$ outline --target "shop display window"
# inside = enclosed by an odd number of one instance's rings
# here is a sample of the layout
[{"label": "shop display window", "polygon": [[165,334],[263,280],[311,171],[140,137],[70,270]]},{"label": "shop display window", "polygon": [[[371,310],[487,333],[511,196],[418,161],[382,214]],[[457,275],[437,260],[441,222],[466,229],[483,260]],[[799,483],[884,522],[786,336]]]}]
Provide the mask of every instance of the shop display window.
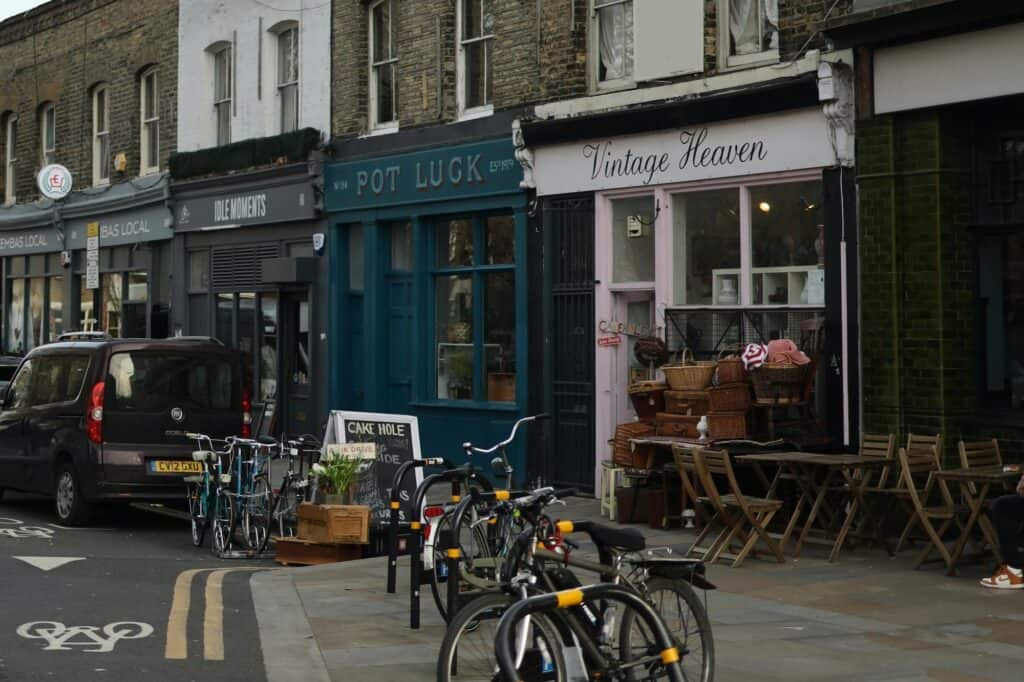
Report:
[{"label": "shop display window", "polygon": [[677,304],[688,305],[737,304],[741,299],[742,279],[740,275],[740,219],[739,192],[735,189],[725,189],[673,195],[674,248],[674,299]]},{"label": "shop display window", "polygon": [[517,366],[516,350],[515,249],[515,223],[510,215],[447,219],[435,226],[435,281],[436,398],[447,400],[469,400],[495,402],[514,402]]},{"label": "shop display window", "polygon": [[79,330],[89,332],[97,331],[98,318],[97,315],[97,309],[95,304],[97,299],[96,290],[87,288],[86,280],[86,276],[80,276],[80,290],[79,305],[80,315]]},{"label": "shop display window", "polygon": [[655,226],[656,208],[654,196],[644,196],[612,200],[612,237],[613,263],[613,281],[617,283],[638,282],[653,282],[655,278]]},{"label": "shop display window", "polygon": [[278,296],[270,294],[263,294],[260,298],[260,389],[259,394],[261,402],[274,398],[277,392],[278,314]]},{"label": "shop display window", "polygon": [[816,181],[750,187],[753,303],[771,305],[824,304],[824,228],[821,208],[822,184]]},{"label": "shop display window", "polygon": [[122,310],[124,326],[123,332],[126,338],[146,337],[146,325],[149,282],[148,273],[143,271],[127,272],[127,291]]},{"label": "shop display window", "polygon": [[121,273],[106,273],[101,276],[101,286],[103,299],[102,304],[102,329],[115,338],[122,338],[122,330],[123,277]]},{"label": "shop display window", "polygon": [[49,277],[49,305],[47,308],[47,318],[48,334],[47,338],[52,341],[64,332],[64,278],[60,276]]},{"label": "shop display window", "polygon": [[45,338],[45,317],[44,313],[45,307],[46,281],[44,277],[29,279],[29,326],[26,338],[28,348],[32,348],[43,343]]},{"label": "shop display window", "polygon": [[26,302],[25,291],[25,279],[14,279],[10,281],[6,323],[7,330],[6,352],[20,354],[27,350],[24,325],[24,315]]},{"label": "shop display window", "polygon": [[978,319],[982,331],[979,346],[979,357],[982,403],[993,408],[1009,408],[1024,415],[1024,233],[1019,232],[991,234],[980,237],[977,244],[978,302]]}]

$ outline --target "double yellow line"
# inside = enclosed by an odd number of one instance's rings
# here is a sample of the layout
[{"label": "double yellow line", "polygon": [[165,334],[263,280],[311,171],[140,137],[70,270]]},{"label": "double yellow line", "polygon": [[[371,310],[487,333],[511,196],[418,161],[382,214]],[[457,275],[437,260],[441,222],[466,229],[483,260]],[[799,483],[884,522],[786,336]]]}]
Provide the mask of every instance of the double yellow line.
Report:
[{"label": "double yellow line", "polygon": [[179,574],[175,582],[173,597],[168,619],[165,652],[165,658],[180,660],[188,658],[188,621],[191,604],[191,592],[194,579],[198,574],[209,572],[205,587],[205,608],[203,626],[204,660],[224,661],[223,600],[223,582],[226,575],[233,572],[267,570],[259,567],[234,567],[222,569],[190,569]]}]

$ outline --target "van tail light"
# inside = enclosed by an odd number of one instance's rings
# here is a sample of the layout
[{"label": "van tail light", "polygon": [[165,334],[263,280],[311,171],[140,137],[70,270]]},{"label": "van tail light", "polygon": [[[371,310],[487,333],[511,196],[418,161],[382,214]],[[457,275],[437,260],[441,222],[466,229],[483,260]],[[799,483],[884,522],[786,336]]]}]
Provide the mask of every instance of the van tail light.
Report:
[{"label": "van tail light", "polygon": [[102,443],[103,402],[104,402],[105,383],[101,381],[96,383],[92,388],[86,416],[86,431],[88,439],[92,442],[98,444]]},{"label": "van tail light", "polygon": [[251,426],[252,422],[251,402],[248,390],[243,390],[242,395],[242,417],[241,438],[250,438],[252,434]]}]

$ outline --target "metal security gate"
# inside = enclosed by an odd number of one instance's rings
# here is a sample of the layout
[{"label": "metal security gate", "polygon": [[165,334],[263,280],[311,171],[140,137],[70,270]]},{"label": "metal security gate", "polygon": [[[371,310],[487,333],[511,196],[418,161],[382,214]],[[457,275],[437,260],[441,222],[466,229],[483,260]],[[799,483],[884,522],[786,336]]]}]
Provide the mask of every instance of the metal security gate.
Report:
[{"label": "metal security gate", "polygon": [[595,427],[594,373],[595,351],[594,293],[595,285],[594,244],[594,202],[592,194],[582,197],[553,198],[546,201],[543,210],[543,227],[545,238],[545,290],[546,332],[549,336],[547,359],[547,401],[553,420],[549,451],[546,456],[545,477],[555,486],[572,486],[591,492],[594,488],[595,453],[594,449]]}]

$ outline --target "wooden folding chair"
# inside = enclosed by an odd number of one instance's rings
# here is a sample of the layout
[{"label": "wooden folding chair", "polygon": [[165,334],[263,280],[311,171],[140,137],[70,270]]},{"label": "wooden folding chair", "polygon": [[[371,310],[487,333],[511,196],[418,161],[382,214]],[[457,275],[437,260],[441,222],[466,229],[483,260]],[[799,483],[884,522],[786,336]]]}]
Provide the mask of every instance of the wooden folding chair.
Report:
[{"label": "wooden folding chair", "polygon": [[[983,441],[967,442],[960,440],[958,444],[958,449],[961,465],[964,469],[983,467],[1003,468],[1003,460],[997,438]],[[977,521],[987,544],[997,546],[995,530],[986,514],[981,514]],[[976,497],[979,493],[978,485],[969,481],[966,485],[969,493],[972,497]],[[1005,482],[1001,486],[1004,492],[1010,490],[1010,484]]]},{"label": "wooden folding chair", "polygon": [[681,488],[681,509],[685,511],[688,502],[692,505],[698,536],[687,552],[687,556],[704,556],[709,548],[702,547],[700,543],[710,534],[713,518],[717,524],[713,511],[709,511],[701,500],[704,496],[697,471],[692,448],[679,445],[672,445],[673,458],[680,478]]},{"label": "wooden folding chair", "polygon": [[[908,494],[908,498],[914,513],[914,518],[924,531],[929,543],[921,552],[915,562],[914,569],[919,568],[933,551],[937,551],[946,564],[947,570],[952,570],[952,558],[942,539],[943,534],[957,521],[958,510],[944,481],[935,475],[939,470],[939,465],[930,448],[921,448],[915,451],[900,447],[898,454],[901,467],[901,483]],[[929,501],[935,488],[941,493],[942,503],[936,506],[929,506]],[[942,522],[937,530],[933,522]]]},{"label": "wooden folding chair", "polygon": [[861,535],[866,528],[872,527],[871,538],[885,547],[889,555],[893,553],[884,537],[884,524],[894,495],[898,489],[890,479],[892,466],[895,462],[895,434],[872,434],[866,433],[862,435],[859,456],[877,458],[887,463],[879,468],[868,467],[856,470],[853,475],[854,483],[859,489],[859,495],[850,500],[851,508],[845,519],[839,535],[840,540],[846,537],[855,522],[857,524],[855,536]]},{"label": "wooden folding chair", "polygon": [[[733,568],[740,566],[759,541],[766,545],[780,564],[785,561],[781,546],[768,534],[768,525],[782,506],[782,501],[745,496],[738,484],[729,454],[724,450],[701,449],[693,451],[694,463],[706,496],[698,499],[710,504],[716,513],[715,517],[723,521],[723,528],[705,555],[707,561],[713,563],[731,546],[733,541],[738,538],[743,544],[732,564]],[[715,476],[727,480],[729,493],[720,493]]]},{"label": "wooden folding chair", "polygon": [[[912,433],[908,435],[906,449],[908,459],[912,461],[923,461],[926,457],[930,457],[934,460],[936,469],[941,468],[942,443],[941,434],[928,436]],[[896,497],[902,502],[909,517],[897,543],[895,551],[899,553],[911,538],[911,534],[918,525],[918,518],[909,499],[907,487],[901,485]]]}]

